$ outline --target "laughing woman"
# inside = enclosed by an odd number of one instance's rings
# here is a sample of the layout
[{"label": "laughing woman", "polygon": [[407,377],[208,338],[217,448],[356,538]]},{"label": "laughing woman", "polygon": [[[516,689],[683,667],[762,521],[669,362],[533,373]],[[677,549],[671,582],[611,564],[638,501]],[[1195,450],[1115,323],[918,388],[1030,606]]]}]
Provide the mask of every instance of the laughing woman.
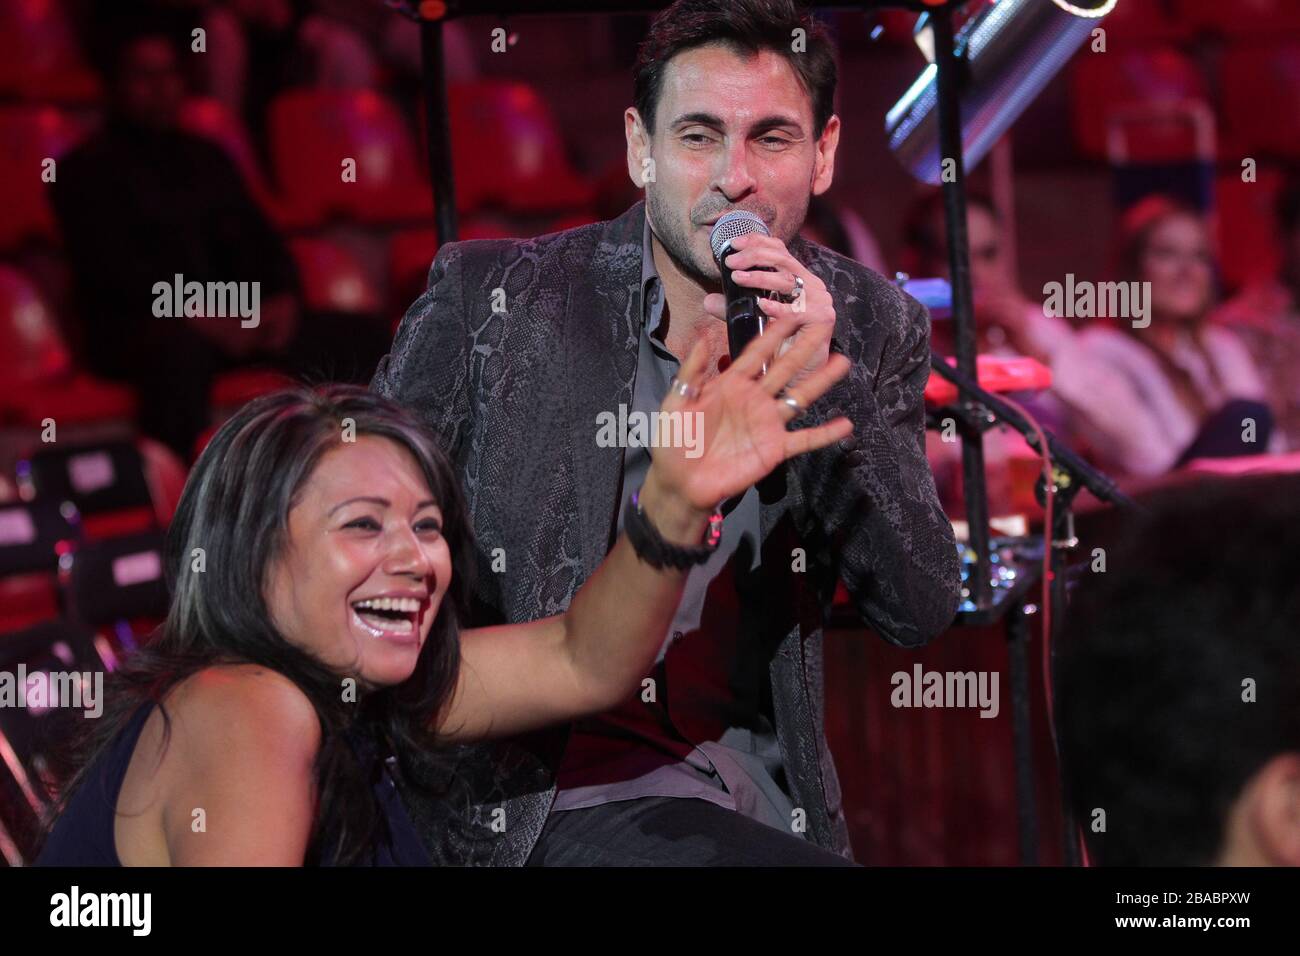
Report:
[{"label": "laughing woman", "polygon": [[173,595],[168,616],[154,640],[115,675],[116,689],[67,786],[38,862],[55,865],[197,865],[417,864],[430,862],[394,787],[393,774],[410,781],[414,756],[448,754],[458,745],[515,734],[607,709],[634,691],[658,649],[682,593],[686,572],[652,559],[665,549],[706,547],[716,504],[748,487],[786,459],[844,438],[853,426],[842,417],[814,429],[786,430],[791,419],[847,372],[842,355],[785,393],[781,390],[812,356],[812,340],[775,359],[776,346],[795,329],[790,319],[773,323],[726,372],[704,382],[705,350],[693,350],[662,410],[702,415],[703,451],[658,448],[637,500],[648,524],[636,547],[623,534],[564,614],[529,623],[461,631],[473,550],[464,503],[447,459],[408,413],[379,396],[345,386],[285,391],[250,403],[222,427],[193,468],[170,532],[166,565]]}]

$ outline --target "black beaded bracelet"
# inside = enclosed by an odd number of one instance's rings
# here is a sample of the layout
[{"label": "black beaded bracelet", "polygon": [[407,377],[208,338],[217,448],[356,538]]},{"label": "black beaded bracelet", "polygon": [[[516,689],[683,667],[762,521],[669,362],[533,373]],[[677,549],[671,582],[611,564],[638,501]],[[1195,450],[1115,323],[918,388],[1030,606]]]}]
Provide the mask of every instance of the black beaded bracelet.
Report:
[{"label": "black beaded bracelet", "polygon": [[720,511],[715,511],[709,520],[709,530],[704,544],[696,547],[684,547],[671,544],[662,537],[639,505],[639,491],[632,494],[624,515],[624,530],[637,555],[653,567],[661,569],[667,566],[681,570],[704,563],[716,550],[720,541],[723,519]]}]

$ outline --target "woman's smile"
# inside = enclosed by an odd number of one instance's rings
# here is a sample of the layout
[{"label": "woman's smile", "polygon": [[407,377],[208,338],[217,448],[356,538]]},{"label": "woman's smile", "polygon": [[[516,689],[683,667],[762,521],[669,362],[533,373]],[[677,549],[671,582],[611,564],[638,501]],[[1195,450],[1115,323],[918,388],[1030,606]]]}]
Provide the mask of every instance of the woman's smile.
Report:
[{"label": "woman's smile", "polygon": [[361,599],[350,603],[351,615],[355,624],[372,637],[400,644],[419,645],[422,641],[422,630],[419,626],[428,602],[427,594],[412,592],[408,594],[389,594]]}]

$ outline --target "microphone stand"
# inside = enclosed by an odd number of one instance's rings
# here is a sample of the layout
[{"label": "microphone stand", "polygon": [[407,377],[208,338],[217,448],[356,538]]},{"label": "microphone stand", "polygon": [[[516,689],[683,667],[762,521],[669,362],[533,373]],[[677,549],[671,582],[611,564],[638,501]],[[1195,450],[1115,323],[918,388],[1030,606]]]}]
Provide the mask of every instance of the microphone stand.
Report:
[{"label": "microphone stand", "polygon": [[[994,623],[1013,605],[1007,629],[1012,698],[1018,820],[1022,863],[1037,862],[1037,825],[1032,774],[1029,697],[1027,597],[1037,571],[1027,567],[1010,588],[994,588],[983,439],[983,432],[1000,420],[1016,429],[1037,449],[1039,437],[1017,411],[977,385],[977,347],[967,230],[967,208],[961,112],[961,90],[969,76],[967,60],[956,48],[953,19],[955,4],[949,2],[928,11],[933,29],[940,155],[953,162],[953,174],[942,182],[954,324],[956,369],[932,355],[932,368],[957,387],[962,400],[952,412],[962,438],[963,491],[974,567],[967,582],[969,611],[964,605],[957,621],[978,626]],[[1048,434],[1045,452],[1053,463],[1053,527],[1044,529],[1053,609],[1050,632],[1043,637],[1058,649],[1066,605],[1067,554],[1077,546],[1071,503],[1081,487],[1088,487],[1100,499],[1124,505],[1133,505],[1109,480]],[[1065,863],[1072,866],[1081,863],[1077,829],[1066,793],[1063,773],[1059,773]],[[1044,504],[1046,488],[1040,478],[1037,494]],[[1053,657],[1047,679],[1055,684]]]},{"label": "microphone stand", "polygon": [[[1020,433],[1035,450],[1043,453],[1036,431],[1020,412],[955,368],[940,356],[932,353],[931,366],[934,372],[954,385],[967,403],[963,406],[949,406],[949,410],[964,416],[984,430],[999,422],[1010,426]],[[1064,501],[1067,512],[1069,504],[1080,489],[1086,488],[1099,499],[1121,507],[1138,508],[1137,503],[1119,489],[1107,475],[1085,461],[1062,442],[1048,429],[1042,429],[1054,471],[1059,469],[1064,476],[1053,480],[1058,490],[1054,501]],[[981,405],[983,414],[972,414]]]},{"label": "microphone stand", "polygon": [[[1048,456],[1052,485],[1052,527],[1044,529],[1044,547],[1049,549],[1048,561],[1052,615],[1045,637],[1052,651],[1049,679],[1055,685],[1055,656],[1064,633],[1069,553],[1078,546],[1071,503],[1084,487],[1099,499],[1123,508],[1138,509],[1137,503],[1120,491],[1109,477],[1083,460],[1047,429],[1041,429],[1048,448],[1042,448],[1038,432],[1021,413],[932,352],[931,368],[958,389],[958,403],[927,413],[933,423],[946,416],[956,419],[966,434],[980,435],[1000,422],[1015,429],[1033,449]],[[1015,609],[1008,617],[1009,669],[1012,686],[1012,714],[1021,861],[1027,863],[1037,861],[1037,824],[1034,800],[1030,730],[1027,598],[1038,579],[1037,562],[1019,567],[1019,579],[1004,593],[992,588],[991,602],[984,606],[973,600],[977,591],[970,587],[971,610],[959,614],[967,624],[984,625],[993,623],[1008,610]],[[1066,865],[1079,865],[1078,833],[1062,773],[1059,777]],[[1042,476],[1036,485],[1036,497],[1045,507],[1048,488]]]}]

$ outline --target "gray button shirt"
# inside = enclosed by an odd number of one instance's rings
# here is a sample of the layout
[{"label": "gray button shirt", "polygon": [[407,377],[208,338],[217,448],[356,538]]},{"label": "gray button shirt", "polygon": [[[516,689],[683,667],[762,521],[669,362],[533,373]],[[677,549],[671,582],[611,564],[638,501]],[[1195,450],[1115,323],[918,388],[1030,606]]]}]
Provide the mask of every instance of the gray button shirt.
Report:
[{"label": "gray button shirt", "polygon": [[[754,487],[724,506],[724,529],[717,552],[689,573],[681,603],[649,677],[653,682],[615,711],[576,722],[557,775],[558,787],[553,812],[648,796],[666,796],[704,799],[790,833],[804,835],[792,827],[794,808],[786,790],[779,746],[773,726],[767,655],[741,632],[737,580],[759,566],[759,498]],[[655,268],[648,217],[643,236],[642,288],[644,316],[631,412],[657,412],[680,363],[659,338],[665,305],[662,285]],[[618,519],[620,532],[629,493],[642,485],[654,450],[638,446],[625,449],[622,497]]]}]

